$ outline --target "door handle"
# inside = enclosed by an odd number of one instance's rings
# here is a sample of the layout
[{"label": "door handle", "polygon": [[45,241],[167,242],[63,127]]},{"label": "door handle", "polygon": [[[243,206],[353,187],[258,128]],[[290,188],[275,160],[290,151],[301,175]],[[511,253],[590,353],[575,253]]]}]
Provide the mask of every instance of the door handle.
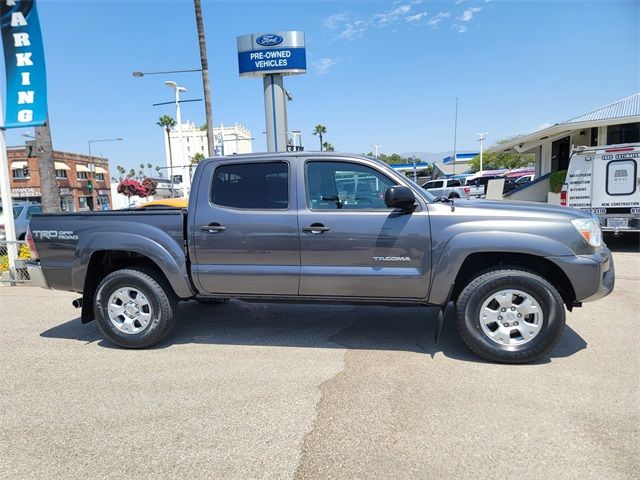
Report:
[{"label": "door handle", "polygon": [[212,223],[208,225],[204,225],[200,227],[200,230],[209,233],[220,233],[227,229],[226,228],[218,223]]},{"label": "door handle", "polygon": [[302,228],[303,232],[315,234],[320,234],[330,230],[330,228],[329,227],[325,227],[323,224],[319,223],[314,223],[309,226],[304,227]]}]

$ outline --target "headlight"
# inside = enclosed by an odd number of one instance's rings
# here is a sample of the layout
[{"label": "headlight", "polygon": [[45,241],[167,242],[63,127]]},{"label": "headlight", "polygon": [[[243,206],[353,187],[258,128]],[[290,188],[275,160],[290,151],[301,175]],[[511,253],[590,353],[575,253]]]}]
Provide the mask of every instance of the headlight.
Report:
[{"label": "headlight", "polygon": [[596,248],[602,246],[602,234],[599,221],[595,219],[578,218],[570,221],[576,229],[587,242],[590,245]]}]

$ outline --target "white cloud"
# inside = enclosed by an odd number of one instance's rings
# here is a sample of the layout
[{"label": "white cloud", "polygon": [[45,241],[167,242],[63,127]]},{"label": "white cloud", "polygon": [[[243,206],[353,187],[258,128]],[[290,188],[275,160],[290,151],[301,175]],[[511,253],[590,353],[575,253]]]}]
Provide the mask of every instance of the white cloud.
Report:
[{"label": "white cloud", "polygon": [[323,23],[324,27],[330,29],[336,29],[346,22],[350,19],[350,15],[347,13],[337,13],[326,18]]},{"label": "white cloud", "polygon": [[384,13],[374,15],[374,21],[379,25],[384,25],[395,21],[407,15],[411,10],[411,4],[405,4],[399,6],[392,10]]},{"label": "white cloud", "polygon": [[434,27],[438,25],[443,19],[448,18],[450,17],[451,13],[449,12],[439,12],[439,13],[431,18],[427,23],[429,26]]},{"label": "white cloud", "polygon": [[456,28],[457,33],[465,33],[467,30],[467,26],[463,25],[454,25],[455,30]]},{"label": "white cloud", "polygon": [[338,63],[337,61],[331,58],[324,57],[312,62],[312,66],[315,71],[318,75],[324,75],[328,73],[330,69]]},{"label": "white cloud", "polygon": [[475,14],[482,10],[482,8],[480,7],[472,7],[463,11],[462,15],[457,18],[461,21],[465,22],[469,22],[473,18]]},{"label": "white cloud", "polygon": [[351,39],[361,37],[367,28],[367,23],[363,20],[357,20],[345,24],[342,30],[339,35],[342,39]]},{"label": "white cloud", "polygon": [[408,16],[405,19],[406,21],[411,23],[418,22],[427,15],[427,12],[422,12],[414,15]]}]

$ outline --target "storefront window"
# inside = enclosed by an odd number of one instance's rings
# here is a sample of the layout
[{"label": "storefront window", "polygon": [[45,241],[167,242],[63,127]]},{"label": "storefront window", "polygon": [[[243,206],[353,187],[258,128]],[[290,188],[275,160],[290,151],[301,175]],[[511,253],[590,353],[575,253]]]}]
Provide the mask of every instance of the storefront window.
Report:
[{"label": "storefront window", "polygon": [[68,179],[66,170],[55,170],[56,178],[59,179]]}]

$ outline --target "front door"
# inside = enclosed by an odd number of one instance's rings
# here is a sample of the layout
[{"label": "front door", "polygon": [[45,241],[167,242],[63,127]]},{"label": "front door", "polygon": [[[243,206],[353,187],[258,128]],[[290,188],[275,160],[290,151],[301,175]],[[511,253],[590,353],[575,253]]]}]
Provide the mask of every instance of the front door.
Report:
[{"label": "front door", "polygon": [[301,263],[300,294],[306,296],[389,298],[424,298],[427,294],[431,261],[429,220],[425,205],[419,204],[413,213],[404,213],[388,208],[383,200],[387,188],[399,183],[381,169],[373,168],[366,163],[355,159],[347,161],[317,160],[308,160],[298,174],[298,189],[304,192],[304,200],[300,200],[299,212]]},{"label": "front door", "polygon": [[192,250],[192,272],[201,289],[209,293],[222,294],[279,295],[297,295],[298,289],[300,263],[296,197],[292,195],[290,182],[292,165],[286,161],[240,161],[230,164],[208,163],[198,181],[198,192],[191,197],[196,199],[196,208],[190,208],[190,235],[194,242]]}]

